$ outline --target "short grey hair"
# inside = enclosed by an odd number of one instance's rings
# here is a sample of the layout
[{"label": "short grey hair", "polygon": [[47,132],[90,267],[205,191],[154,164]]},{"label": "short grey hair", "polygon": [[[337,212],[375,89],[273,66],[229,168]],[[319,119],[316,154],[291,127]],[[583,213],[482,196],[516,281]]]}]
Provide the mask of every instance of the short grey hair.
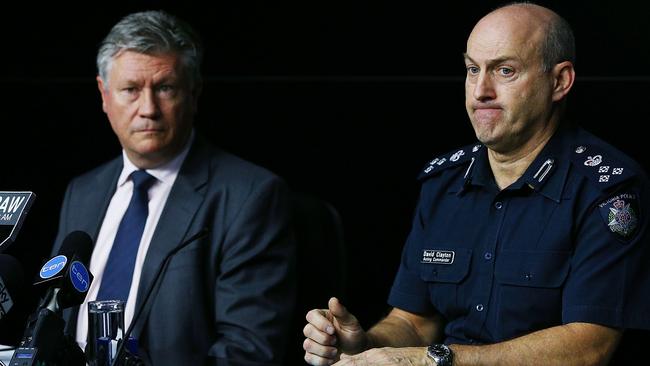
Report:
[{"label": "short grey hair", "polygon": [[546,37],[541,47],[542,65],[544,73],[552,70],[555,65],[565,61],[569,61],[575,65],[576,59],[575,40],[573,32],[568,22],[563,18],[556,14],[548,26]]},{"label": "short grey hair", "polygon": [[113,59],[125,51],[132,51],[145,54],[173,53],[178,54],[192,89],[199,87],[202,81],[200,69],[203,55],[203,49],[201,41],[197,33],[185,22],[163,11],[145,11],[127,15],[114,25],[99,47],[96,62],[99,76],[107,86],[107,78]]}]

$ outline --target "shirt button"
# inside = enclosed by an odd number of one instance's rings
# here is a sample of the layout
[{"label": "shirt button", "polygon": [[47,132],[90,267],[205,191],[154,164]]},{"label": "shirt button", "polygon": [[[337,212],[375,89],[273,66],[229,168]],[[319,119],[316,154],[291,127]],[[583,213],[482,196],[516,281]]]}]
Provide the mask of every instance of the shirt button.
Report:
[{"label": "shirt button", "polygon": [[476,310],[480,312],[482,312],[484,310],[484,306],[482,304],[478,304],[476,307]]},{"label": "shirt button", "polygon": [[528,273],[527,272],[524,276],[525,279],[529,281],[531,280],[533,276],[531,275],[533,274]]},{"label": "shirt button", "polygon": [[502,202],[498,201],[494,204],[494,207],[497,209],[501,209],[503,206]]},{"label": "shirt button", "polygon": [[492,256],[493,255],[489,252],[486,252],[484,255],[485,260],[491,260]]}]

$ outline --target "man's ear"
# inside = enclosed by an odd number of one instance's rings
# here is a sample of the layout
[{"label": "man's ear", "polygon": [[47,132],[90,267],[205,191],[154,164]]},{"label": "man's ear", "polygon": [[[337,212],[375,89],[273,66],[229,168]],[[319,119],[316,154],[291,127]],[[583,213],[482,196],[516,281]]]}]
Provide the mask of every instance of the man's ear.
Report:
[{"label": "man's ear", "polygon": [[96,79],[98,87],[102,100],[102,108],[105,113],[106,113],[106,106],[107,90],[104,88],[108,86],[104,84],[104,82],[100,76],[97,76]]},{"label": "man's ear", "polygon": [[558,102],[565,98],[569,92],[573,85],[575,80],[575,71],[573,65],[570,61],[565,61],[555,65],[552,71],[554,81],[552,99],[554,102]]}]

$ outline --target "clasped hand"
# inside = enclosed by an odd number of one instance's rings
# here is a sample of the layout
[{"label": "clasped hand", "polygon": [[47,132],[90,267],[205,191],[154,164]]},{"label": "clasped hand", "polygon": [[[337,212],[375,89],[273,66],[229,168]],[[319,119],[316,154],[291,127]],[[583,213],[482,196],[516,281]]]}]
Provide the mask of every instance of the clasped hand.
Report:
[{"label": "clasped hand", "polygon": [[419,347],[393,348],[374,348],[367,350],[370,346],[369,337],[360,325],[355,316],[348,312],[346,308],[335,298],[331,298],[328,303],[328,309],[315,309],[308,312],[306,316],[307,324],[302,331],[306,338],[303,344],[305,354],[304,358],[307,363],[316,366],[333,365],[337,366],[396,365],[426,365],[426,357],[423,357],[423,348]]}]

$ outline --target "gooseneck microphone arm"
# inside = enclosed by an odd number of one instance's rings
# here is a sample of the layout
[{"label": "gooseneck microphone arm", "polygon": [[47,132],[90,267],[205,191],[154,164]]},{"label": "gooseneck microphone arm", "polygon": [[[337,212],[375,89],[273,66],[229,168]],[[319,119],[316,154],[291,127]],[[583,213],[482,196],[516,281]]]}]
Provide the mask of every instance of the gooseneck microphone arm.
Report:
[{"label": "gooseneck microphone arm", "polygon": [[136,324],[145,308],[154,290],[158,288],[160,280],[164,277],[164,274],[172,257],[179,251],[193,242],[206,236],[210,231],[210,229],[206,227],[194,235],[193,235],[181,244],[168,253],[164,259],[163,264],[158,269],[154,277],[154,280],[152,284],[149,288],[143,300],[135,313],[133,318],[116,351],[115,357],[113,359],[111,366],[115,366],[119,364],[120,360],[123,356],[125,345],[129,338],[133,330],[135,324]]}]

